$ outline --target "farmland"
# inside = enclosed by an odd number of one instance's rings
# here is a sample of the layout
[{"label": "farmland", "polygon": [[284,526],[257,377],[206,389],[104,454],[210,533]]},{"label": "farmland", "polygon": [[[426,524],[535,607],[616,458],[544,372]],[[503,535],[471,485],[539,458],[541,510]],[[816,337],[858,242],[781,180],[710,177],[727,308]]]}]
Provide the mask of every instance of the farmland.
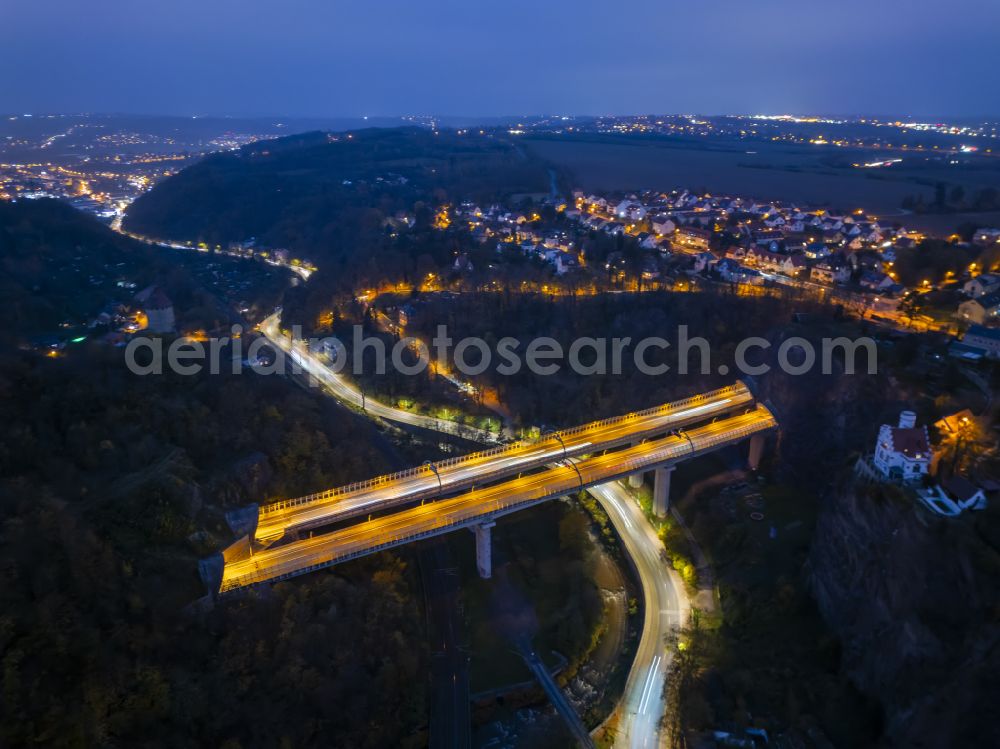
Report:
[{"label": "farmland", "polygon": [[571,171],[573,184],[587,190],[627,190],[643,188],[666,189],[687,188],[742,195],[764,200],[777,200],[846,209],[860,208],[906,221],[900,204],[907,195],[922,195],[926,201],[932,199],[936,182],[962,186],[968,191],[1000,185],[1000,159],[984,157],[970,163],[951,165],[944,156],[907,155],[902,163],[886,169],[856,169],[850,164],[888,156],[867,150],[728,140],[703,141],[661,138],[583,137],[527,138],[524,142],[533,152]]}]

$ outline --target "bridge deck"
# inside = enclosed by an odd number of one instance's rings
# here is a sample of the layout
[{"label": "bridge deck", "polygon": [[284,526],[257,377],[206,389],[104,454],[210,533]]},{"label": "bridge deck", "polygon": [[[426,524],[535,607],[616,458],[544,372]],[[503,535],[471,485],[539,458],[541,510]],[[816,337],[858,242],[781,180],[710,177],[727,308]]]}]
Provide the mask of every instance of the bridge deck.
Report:
[{"label": "bridge deck", "polygon": [[277,502],[259,508],[255,539],[264,542],[277,539],[289,532],[305,530],[393,506],[436,497],[443,492],[452,492],[540,467],[553,460],[614,448],[657,433],[687,426],[752,404],[753,396],[741,381],[734,385],[634,413],[593,422],[558,432],[559,438],[549,436],[535,442],[521,442],[438,462],[435,466],[438,475],[429,467],[423,466],[299,498]]},{"label": "bridge deck", "polygon": [[605,455],[594,455],[494,485],[472,490],[458,496],[414,507],[326,534],[257,551],[245,558],[227,561],[223,573],[221,592],[269,581],[284,579],[423,538],[482,523],[552,498],[657,466],[683,461],[735,443],[777,426],[775,419],[764,406],[758,404],[755,410],[698,427],[683,434],[653,440]]}]

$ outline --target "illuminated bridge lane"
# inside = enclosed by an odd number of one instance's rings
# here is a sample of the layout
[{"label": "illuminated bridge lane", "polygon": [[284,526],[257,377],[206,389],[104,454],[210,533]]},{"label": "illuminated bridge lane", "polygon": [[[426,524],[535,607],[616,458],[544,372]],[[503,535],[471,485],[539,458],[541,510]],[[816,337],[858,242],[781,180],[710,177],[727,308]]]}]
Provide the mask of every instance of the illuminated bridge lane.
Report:
[{"label": "illuminated bridge lane", "polygon": [[581,459],[570,465],[559,465],[543,471],[381,517],[326,534],[257,551],[242,559],[231,559],[224,567],[220,592],[286,578],[459,528],[477,525],[556,497],[665,464],[683,461],[741,441],[778,426],[765,406],[758,405],[752,412],[717,421],[676,436],[653,440],[613,453]]},{"label": "illuminated bridge lane", "polygon": [[546,437],[536,442],[523,442],[435,463],[436,472],[426,466],[295,499],[273,503],[259,507],[254,538],[265,543],[288,533],[311,529],[337,521],[406,503],[435,498],[443,492],[452,492],[541,467],[554,460],[613,448],[728,413],[752,404],[753,396],[742,382],[731,386],[631,414],[607,419],[558,432],[558,437]]}]

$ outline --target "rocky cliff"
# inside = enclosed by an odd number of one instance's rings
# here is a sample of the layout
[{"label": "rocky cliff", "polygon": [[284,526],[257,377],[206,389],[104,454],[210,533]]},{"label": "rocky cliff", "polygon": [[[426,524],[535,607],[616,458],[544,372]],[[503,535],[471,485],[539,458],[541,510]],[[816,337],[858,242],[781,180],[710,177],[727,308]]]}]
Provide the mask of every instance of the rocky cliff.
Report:
[{"label": "rocky cliff", "polygon": [[810,584],[825,619],[842,641],[843,668],[859,689],[882,703],[885,713],[884,745],[905,747],[1000,746],[1000,729],[994,715],[1000,691],[1000,577],[1000,513],[990,510],[954,519],[933,517],[895,489],[844,484],[830,493],[821,509],[807,569]]}]

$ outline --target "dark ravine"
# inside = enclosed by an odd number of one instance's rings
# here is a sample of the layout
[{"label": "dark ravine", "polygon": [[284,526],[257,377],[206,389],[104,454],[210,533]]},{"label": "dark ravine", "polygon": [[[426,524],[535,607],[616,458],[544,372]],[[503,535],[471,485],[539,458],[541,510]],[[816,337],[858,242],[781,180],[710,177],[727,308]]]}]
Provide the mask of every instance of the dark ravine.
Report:
[{"label": "dark ravine", "polygon": [[992,718],[1000,691],[1000,575],[1000,554],[993,510],[952,520],[932,517],[896,491],[845,484],[831,492],[821,510],[806,572],[822,614],[842,643],[842,666],[859,690],[878,701],[884,709],[884,745],[905,747],[1000,746],[1000,727]]}]

